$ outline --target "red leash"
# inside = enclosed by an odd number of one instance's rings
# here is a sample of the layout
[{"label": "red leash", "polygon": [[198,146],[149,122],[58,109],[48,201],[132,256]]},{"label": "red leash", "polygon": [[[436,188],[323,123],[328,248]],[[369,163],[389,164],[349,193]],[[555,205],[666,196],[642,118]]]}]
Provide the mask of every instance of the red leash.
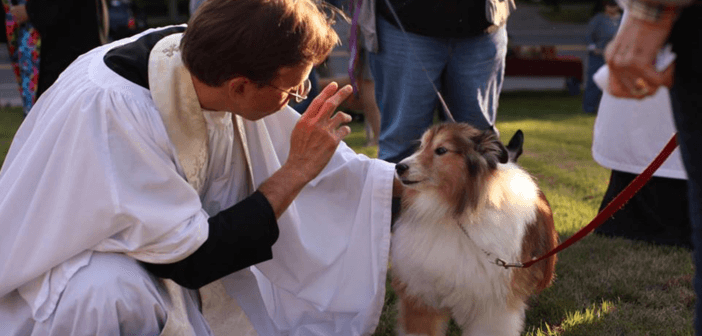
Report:
[{"label": "red leash", "polygon": [[620,209],[649,181],[653,174],[663,163],[667,159],[677,146],[676,133],[672,137],[666,145],[646,169],[638,176],[603,209],[590,223],[568,239],[549,252],[540,257],[521,264],[506,264],[501,266],[507,267],[511,266],[525,268],[529,267],[535,263],[550,257],[577,242],[603,223],[607,219]]}]

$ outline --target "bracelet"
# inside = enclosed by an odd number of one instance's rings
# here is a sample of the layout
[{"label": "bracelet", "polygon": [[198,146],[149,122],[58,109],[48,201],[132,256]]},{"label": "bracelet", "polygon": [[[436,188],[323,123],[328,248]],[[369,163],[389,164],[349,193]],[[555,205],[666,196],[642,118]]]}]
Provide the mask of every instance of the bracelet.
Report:
[{"label": "bracelet", "polygon": [[655,4],[644,1],[634,0],[630,2],[628,9],[628,14],[632,17],[651,23],[655,23],[659,21],[665,12],[675,12],[675,7],[663,5],[664,4]]}]

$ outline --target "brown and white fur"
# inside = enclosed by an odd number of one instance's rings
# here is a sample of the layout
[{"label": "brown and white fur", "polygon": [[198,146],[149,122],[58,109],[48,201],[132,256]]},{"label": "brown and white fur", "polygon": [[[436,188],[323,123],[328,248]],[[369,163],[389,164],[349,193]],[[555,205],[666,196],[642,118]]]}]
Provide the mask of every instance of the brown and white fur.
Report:
[{"label": "brown and white fur", "polygon": [[396,176],[404,185],[401,214],[393,228],[391,247],[393,285],[400,299],[398,333],[402,335],[445,335],[447,323],[451,318],[462,327],[463,335],[519,335],[522,330],[527,298],[549,286],[554,276],[555,256],[524,269],[499,267],[493,263],[497,257],[509,262],[528,261],[554,248],[557,242],[550,206],[530,175],[514,162],[521,152],[521,131],[508,147],[514,147],[508,152],[493,131],[480,131],[465,123],[435,125],[422,136],[420,148],[411,156],[396,165]]}]

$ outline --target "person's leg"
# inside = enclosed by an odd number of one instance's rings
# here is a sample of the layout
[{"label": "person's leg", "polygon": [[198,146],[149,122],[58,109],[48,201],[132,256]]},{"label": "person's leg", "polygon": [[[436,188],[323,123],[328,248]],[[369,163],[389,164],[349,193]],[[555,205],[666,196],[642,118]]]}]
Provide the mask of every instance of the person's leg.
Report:
[{"label": "person's leg", "polygon": [[366,146],[373,146],[378,145],[378,140],[380,133],[380,112],[375,99],[375,86],[370,69],[368,58],[368,53],[365,49],[361,49],[358,63],[361,68],[359,72],[359,84],[358,86],[360,99],[363,111],[366,131]]},{"label": "person's leg", "polygon": [[363,80],[360,87],[360,98],[362,103],[365,123],[368,125],[367,130],[366,139],[367,141],[366,146],[373,146],[378,145],[378,141],[380,132],[380,113],[375,98],[375,88],[373,80]]},{"label": "person's leg", "polygon": [[702,335],[702,155],[699,154],[702,147],[702,101],[702,88],[699,84],[699,78],[696,79],[697,83],[697,90],[692,90],[688,85],[690,81],[678,79],[679,70],[676,74],[675,87],[671,91],[671,95],[675,113],[676,125],[678,132],[678,139],[683,160],[688,176],[688,190],[690,218],[692,229],[692,237],[694,250],[693,257],[695,264],[695,273],[694,286],[698,300],[696,306],[696,330],[698,335]]},{"label": "person's leg", "polygon": [[591,52],[588,57],[588,63],[587,76],[585,88],[583,95],[583,111],[587,113],[596,113],[598,109],[602,93],[598,86],[593,82],[593,77],[599,68],[605,64],[604,58],[602,56],[594,55]]},{"label": "person's leg", "polygon": [[469,123],[475,127],[481,129],[491,128],[495,121],[500,93],[504,77],[505,61],[507,46],[507,37],[506,26],[499,28],[494,32],[474,37],[453,40],[450,52],[450,60],[444,76],[444,89],[446,102],[456,121]]},{"label": "person's leg", "polygon": [[[67,286],[60,297],[54,312],[47,320],[36,323],[32,335],[72,335],[160,335],[167,324],[173,324],[169,315],[169,309],[173,304],[166,287],[163,282],[146,271],[136,260],[123,254],[94,252],[91,258],[90,264],[79,270],[69,281]],[[201,314],[197,316],[189,316],[194,330],[206,336],[211,333]],[[192,291],[183,290],[184,300],[189,315],[200,314],[193,306],[197,307],[196,296],[192,296]]]},{"label": "person's leg", "polygon": [[702,5],[697,4],[683,11],[678,20],[671,35],[673,46],[673,51],[677,54],[674,85],[671,91],[671,100],[681,154],[688,178],[688,200],[692,230],[693,256],[695,268],[694,286],[697,298],[695,317],[695,329],[697,335],[702,335],[702,156],[699,152],[702,148],[702,80],[702,65],[699,61],[699,57],[702,52],[702,30],[699,24],[699,19],[702,15]]},{"label": "person's leg", "polygon": [[375,98],[381,114],[381,125],[378,158],[392,162],[398,162],[412,153],[422,134],[431,124],[433,119],[433,111],[438,101],[430,80],[440,89],[440,77],[447,59],[448,46],[440,39],[422,36],[410,33],[406,35],[399,29],[381,18],[378,18],[377,28],[379,41],[379,52],[370,54],[369,61],[373,78],[375,82]]},{"label": "person's leg", "polygon": [[677,68],[681,70],[676,72],[675,85],[671,91],[671,99],[673,107],[682,159],[688,176],[688,190],[690,218],[692,229],[692,237],[694,250],[693,257],[695,264],[695,273],[694,286],[698,300],[696,306],[696,328],[697,334],[702,335],[702,200],[702,157],[699,153],[702,148],[702,86],[700,82],[700,77],[682,75],[683,69]]}]

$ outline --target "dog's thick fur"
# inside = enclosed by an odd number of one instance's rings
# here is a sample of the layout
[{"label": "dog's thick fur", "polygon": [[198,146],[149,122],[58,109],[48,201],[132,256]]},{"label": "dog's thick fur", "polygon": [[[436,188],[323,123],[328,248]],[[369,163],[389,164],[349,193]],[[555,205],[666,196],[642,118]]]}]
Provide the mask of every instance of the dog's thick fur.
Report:
[{"label": "dog's thick fur", "polygon": [[530,175],[516,165],[516,159],[521,153],[522,135],[519,131],[506,150],[493,131],[480,131],[465,123],[435,125],[424,134],[417,152],[396,165],[397,177],[404,185],[401,213],[393,229],[391,248],[393,285],[400,299],[398,331],[402,335],[443,335],[451,317],[462,327],[463,335],[519,335],[522,331],[527,298],[549,286],[554,276],[555,256],[535,264],[527,269],[499,267],[493,263],[497,257],[509,262],[527,261],[539,256],[556,246],[557,242],[550,206]]}]

